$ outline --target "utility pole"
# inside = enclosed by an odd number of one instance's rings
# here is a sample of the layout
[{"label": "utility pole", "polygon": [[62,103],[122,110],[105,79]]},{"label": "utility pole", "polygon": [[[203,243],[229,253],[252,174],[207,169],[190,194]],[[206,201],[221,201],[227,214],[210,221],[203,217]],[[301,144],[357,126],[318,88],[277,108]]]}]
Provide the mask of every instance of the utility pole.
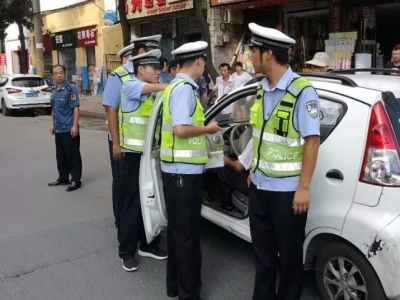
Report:
[{"label": "utility pole", "polygon": [[43,52],[42,31],[42,23],[40,9],[40,0],[33,0],[33,4],[34,24],[35,46],[36,50],[36,58],[37,64],[36,62],[37,75],[42,76],[44,76],[44,61]]}]

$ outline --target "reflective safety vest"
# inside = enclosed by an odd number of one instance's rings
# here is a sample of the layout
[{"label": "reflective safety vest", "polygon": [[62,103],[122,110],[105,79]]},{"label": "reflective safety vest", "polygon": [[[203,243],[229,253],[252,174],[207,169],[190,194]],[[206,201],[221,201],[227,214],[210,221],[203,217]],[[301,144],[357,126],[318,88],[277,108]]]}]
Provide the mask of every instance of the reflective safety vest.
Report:
[{"label": "reflective safety vest", "polygon": [[[122,83],[123,84],[129,80],[131,79],[131,75],[127,69],[123,66],[119,66],[118,68],[114,70],[111,74],[113,76],[118,76]],[[108,124],[108,120],[106,118],[106,124]],[[121,92],[119,91],[118,91],[119,93]]]},{"label": "reflective safety vest", "polygon": [[269,177],[286,177],[299,176],[302,168],[302,157],[304,146],[304,140],[298,131],[294,126],[294,112],[297,99],[304,88],[311,86],[310,82],[302,76],[294,79],[286,91],[275,107],[268,120],[264,120],[264,109],[263,105],[264,95],[263,87],[258,89],[256,99],[254,104],[251,108],[251,122],[253,126],[253,156],[252,171],[259,170],[265,175]]},{"label": "reflective safety vest", "polygon": [[[208,160],[206,138],[205,134],[189,138],[182,138],[178,137],[173,133],[171,113],[169,108],[170,106],[170,99],[173,89],[179,84],[189,84],[184,78],[179,78],[171,82],[165,90],[163,96],[163,118],[161,132],[161,142],[160,157],[162,161],[169,162],[196,164],[205,164]],[[191,117],[194,126],[204,126],[205,117],[204,116],[203,107],[200,102],[199,96],[197,92],[193,90],[196,102],[195,109]],[[186,99],[182,99],[184,102]]]},{"label": "reflective safety vest", "polygon": [[119,124],[120,140],[120,144],[122,148],[138,152],[143,152],[147,127],[148,119],[151,113],[152,109],[154,105],[154,100],[153,95],[151,95],[140,103],[139,107],[133,111],[129,112],[123,112],[121,103],[119,110]]}]

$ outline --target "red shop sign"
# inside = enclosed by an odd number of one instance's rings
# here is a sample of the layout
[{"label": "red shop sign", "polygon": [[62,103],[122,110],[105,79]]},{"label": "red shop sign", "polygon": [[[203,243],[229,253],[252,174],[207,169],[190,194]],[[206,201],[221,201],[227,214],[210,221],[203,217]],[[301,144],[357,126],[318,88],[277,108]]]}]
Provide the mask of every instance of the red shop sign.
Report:
[{"label": "red shop sign", "polygon": [[89,27],[85,27],[77,29],[76,30],[77,47],[85,47],[96,46],[97,44],[97,31],[96,26],[87,26]]}]

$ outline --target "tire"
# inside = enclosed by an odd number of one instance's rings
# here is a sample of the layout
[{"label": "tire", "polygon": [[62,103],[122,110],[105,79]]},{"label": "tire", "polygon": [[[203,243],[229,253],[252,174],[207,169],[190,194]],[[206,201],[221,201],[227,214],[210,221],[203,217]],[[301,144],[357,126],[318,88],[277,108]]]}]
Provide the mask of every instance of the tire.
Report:
[{"label": "tire", "polygon": [[11,115],[11,111],[6,107],[6,104],[4,99],[2,99],[1,102],[1,106],[2,114],[5,116],[9,116]]},{"label": "tire", "polygon": [[[372,300],[388,300],[385,294],[380,281],[374,270],[366,258],[354,247],[344,242],[331,242],[317,254],[316,267],[315,271],[316,281],[321,296],[323,300],[330,300],[334,299],[343,300],[349,299]],[[345,294],[350,295],[356,293],[359,298],[351,297],[345,298]],[[332,271],[328,270],[328,263],[335,272],[336,277]],[[340,272],[339,265],[343,265],[345,270]],[[354,275],[348,276],[351,270],[355,271]],[[339,291],[341,296],[333,298]],[[365,292],[360,289],[361,285],[365,287]],[[358,289],[354,289],[355,285],[359,287]]]},{"label": "tire", "polygon": [[46,116],[47,115],[51,115],[52,111],[52,108],[45,108],[44,112]]}]

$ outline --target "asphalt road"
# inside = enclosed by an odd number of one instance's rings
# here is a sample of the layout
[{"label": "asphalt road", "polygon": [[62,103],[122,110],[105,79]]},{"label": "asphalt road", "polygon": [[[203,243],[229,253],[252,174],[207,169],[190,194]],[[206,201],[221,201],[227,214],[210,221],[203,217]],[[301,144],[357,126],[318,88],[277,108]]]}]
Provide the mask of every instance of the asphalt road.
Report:
[{"label": "asphalt road", "polygon": [[[151,300],[168,299],[165,294],[165,262],[148,259],[139,259],[140,269],[137,273],[128,273],[123,270],[117,255],[116,231],[113,225],[110,195],[110,170],[106,145],[106,134],[103,120],[83,119],[81,123],[81,148],[83,160],[83,187],[76,192],[67,193],[64,187],[48,188],[47,183],[57,178],[53,137],[48,132],[50,121],[49,116],[39,116],[19,114],[13,117],[0,117],[0,300],[73,300],[125,300]],[[229,233],[204,220],[202,237],[203,255],[203,281],[202,298],[208,300],[219,299],[240,300],[251,299],[254,274],[251,245]],[[307,276],[307,282],[303,300],[318,300],[312,271]]]}]

